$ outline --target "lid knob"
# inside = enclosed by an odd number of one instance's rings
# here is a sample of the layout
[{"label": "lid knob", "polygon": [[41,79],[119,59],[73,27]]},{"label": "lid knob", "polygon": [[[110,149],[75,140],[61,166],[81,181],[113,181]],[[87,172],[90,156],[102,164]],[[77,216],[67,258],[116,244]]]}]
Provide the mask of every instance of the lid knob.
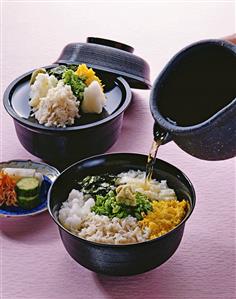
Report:
[{"label": "lid knob", "polygon": [[134,48],[126,44],[125,44],[115,41],[107,39],[95,37],[87,37],[87,43],[90,43],[102,45],[118,49],[128,52],[132,53],[134,52]]}]

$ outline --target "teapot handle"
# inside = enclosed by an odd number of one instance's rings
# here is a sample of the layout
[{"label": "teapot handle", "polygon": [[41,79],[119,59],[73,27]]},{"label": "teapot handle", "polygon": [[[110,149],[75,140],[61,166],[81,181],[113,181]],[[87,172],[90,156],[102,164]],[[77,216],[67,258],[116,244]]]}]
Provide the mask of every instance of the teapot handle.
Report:
[{"label": "teapot handle", "polygon": [[156,122],[155,121],[153,128],[153,133],[154,139],[156,142],[159,138],[160,139],[162,140],[162,144],[165,144],[171,141],[172,141],[172,137],[170,133],[166,131]]}]

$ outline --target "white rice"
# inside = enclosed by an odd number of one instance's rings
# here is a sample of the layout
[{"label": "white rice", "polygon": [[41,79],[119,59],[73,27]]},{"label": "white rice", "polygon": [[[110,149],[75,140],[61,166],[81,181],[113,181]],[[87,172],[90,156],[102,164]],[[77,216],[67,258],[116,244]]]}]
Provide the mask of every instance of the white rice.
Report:
[{"label": "white rice", "polygon": [[[143,242],[149,239],[150,229],[142,229],[139,227],[137,219],[131,216],[121,219],[115,217],[111,219],[109,217],[102,215],[98,215],[91,211],[91,209],[95,204],[95,200],[87,195],[85,195],[81,192],[77,190],[72,190],[69,195],[68,199],[63,204],[59,212],[59,220],[63,226],[76,235],[87,240],[99,243],[112,244],[127,244]],[[119,183],[123,184],[126,183],[132,184],[134,189],[139,192],[144,193],[153,199],[163,200],[168,199],[176,199],[175,192],[167,186],[166,181],[157,182],[153,180],[150,184],[150,190],[144,190],[143,185],[145,174],[144,172],[131,170],[131,171],[124,173],[118,175],[120,179]]]},{"label": "white rice", "polygon": [[149,234],[149,230],[144,231],[139,228],[136,218],[129,216],[122,219],[116,218],[110,219],[109,217],[101,215],[97,215],[93,212],[91,212],[91,208],[96,204],[93,198],[86,198],[81,191],[73,189],[70,193],[68,199],[63,203],[61,208],[59,211],[59,220],[63,225],[63,226],[76,235],[80,237],[94,242],[114,244],[122,244],[142,242],[148,239]]}]

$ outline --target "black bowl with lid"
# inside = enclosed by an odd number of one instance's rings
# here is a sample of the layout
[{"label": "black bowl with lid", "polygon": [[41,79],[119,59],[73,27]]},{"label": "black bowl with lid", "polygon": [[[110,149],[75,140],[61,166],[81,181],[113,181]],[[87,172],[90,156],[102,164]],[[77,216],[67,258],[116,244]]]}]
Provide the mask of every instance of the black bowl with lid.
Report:
[{"label": "black bowl with lid", "polygon": [[31,116],[31,112],[29,104],[30,94],[30,79],[33,71],[27,72],[13,81],[7,88],[4,94],[4,106],[7,112],[13,119],[18,138],[24,148],[32,154],[51,164],[55,165],[61,169],[78,160],[87,157],[97,154],[103,153],[116,142],[121,130],[123,119],[123,115],[131,100],[132,95],[130,87],[139,88],[149,88],[150,84],[149,75],[149,68],[147,64],[143,59],[130,53],[134,50],[129,46],[118,42],[95,38],[88,38],[88,43],[80,43],[70,44],[65,47],[56,63],[45,67],[48,70],[54,67],[62,64],[67,65],[77,65],[84,63],[93,68],[105,86],[104,91],[107,98],[106,106],[102,113],[98,115],[92,114],[85,115],[77,120],[74,125],[65,128],[49,127],[40,124]]}]

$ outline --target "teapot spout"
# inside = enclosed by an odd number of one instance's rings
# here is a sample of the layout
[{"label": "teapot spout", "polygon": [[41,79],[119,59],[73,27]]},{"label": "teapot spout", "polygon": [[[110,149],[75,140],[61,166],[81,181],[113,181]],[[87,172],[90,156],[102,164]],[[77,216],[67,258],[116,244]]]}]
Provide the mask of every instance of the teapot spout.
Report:
[{"label": "teapot spout", "polygon": [[153,131],[154,141],[158,141],[162,144],[165,144],[173,140],[172,139],[172,138],[170,133],[165,130],[156,122],[155,122],[153,127]]}]

